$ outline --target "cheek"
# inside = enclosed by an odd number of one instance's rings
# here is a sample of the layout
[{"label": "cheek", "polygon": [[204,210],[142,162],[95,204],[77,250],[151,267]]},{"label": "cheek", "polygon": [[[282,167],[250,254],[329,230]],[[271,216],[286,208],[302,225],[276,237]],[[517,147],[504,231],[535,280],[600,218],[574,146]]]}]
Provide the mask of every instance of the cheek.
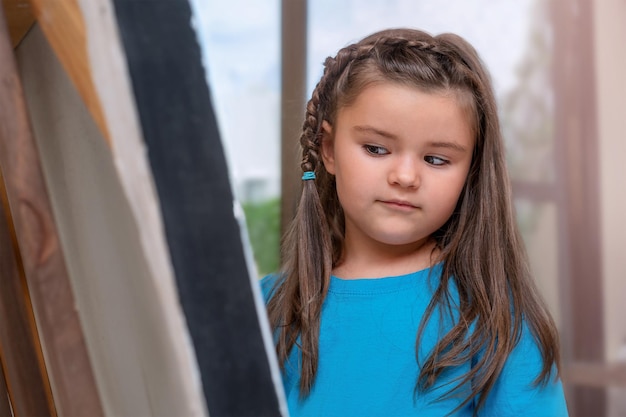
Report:
[{"label": "cheek", "polygon": [[373,198],[371,192],[370,188],[363,185],[368,184],[368,179],[360,176],[348,175],[347,176],[344,170],[338,170],[338,175],[336,175],[336,190],[340,205],[346,210],[349,211],[357,209]]},{"label": "cheek", "polygon": [[354,156],[346,157],[344,153],[338,153],[334,161],[333,168],[338,190],[339,193],[341,188],[342,188],[341,192],[355,194],[364,188],[363,185],[367,183],[368,179],[367,178],[368,172],[365,170]]},{"label": "cheek", "polygon": [[344,205],[344,203],[349,203],[355,199],[360,193],[361,187],[359,187],[350,180],[350,177],[339,175],[335,177],[336,179],[336,191],[339,198],[341,204]]},{"label": "cheek", "polygon": [[441,184],[440,186],[435,188],[435,192],[436,198],[440,203],[443,209],[453,210],[456,206],[458,201],[461,197],[465,183],[465,178],[454,178],[449,181],[445,184]]}]

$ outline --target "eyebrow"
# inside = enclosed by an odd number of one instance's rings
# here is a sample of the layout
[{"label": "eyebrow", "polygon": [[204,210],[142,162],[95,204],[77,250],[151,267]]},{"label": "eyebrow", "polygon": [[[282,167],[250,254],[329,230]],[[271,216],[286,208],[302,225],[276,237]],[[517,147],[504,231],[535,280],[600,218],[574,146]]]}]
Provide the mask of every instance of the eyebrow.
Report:
[{"label": "eyebrow", "polygon": [[[431,141],[427,143],[427,146],[437,148],[441,148],[448,149],[460,152],[467,152],[467,148],[459,143],[451,141]],[[364,125],[354,126],[353,129],[359,132],[371,133],[387,138],[395,140],[397,139],[397,136],[389,132],[372,127],[372,126]]]},{"label": "eyebrow", "polygon": [[365,125],[361,125],[357,126],[354,126],[354,130],[361,132],[370,133],[372,133],[386,138],[393,139],[397,139],[397,136],[389,132],[375,128],[371,126]]},{"label": "eyebrow", "polygon": [[455,142],[439,141],[432,141],[427,144],[427,145],[431,147],[448,149],[460,152],[467,152],[467,148]]}]

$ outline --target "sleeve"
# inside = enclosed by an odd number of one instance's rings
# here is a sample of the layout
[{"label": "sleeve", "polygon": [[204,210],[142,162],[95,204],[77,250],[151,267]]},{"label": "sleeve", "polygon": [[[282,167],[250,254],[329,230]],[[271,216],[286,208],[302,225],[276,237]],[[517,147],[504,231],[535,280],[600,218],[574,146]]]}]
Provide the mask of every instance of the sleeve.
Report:
[{"label": "sleeve", "polygon": [[266,276],[260,280],[260,285],[263,298],[266,305],[270,300],[275,290],[278,280],[278,274],[271,274]]},{"label": "sleeve", "polygon": [[555,377],[556,369],[554,366],[552,377],[545,384],[534,385],[534,381],[541,371],[542,365],[541,352],[528,328],[525,324],[519,343],[510,354],[500,375],[489,394],[483,407],[479,412],[480,417],[512,417],[516,416],[535,417],[568,417],[568,412],[561,380]]}]

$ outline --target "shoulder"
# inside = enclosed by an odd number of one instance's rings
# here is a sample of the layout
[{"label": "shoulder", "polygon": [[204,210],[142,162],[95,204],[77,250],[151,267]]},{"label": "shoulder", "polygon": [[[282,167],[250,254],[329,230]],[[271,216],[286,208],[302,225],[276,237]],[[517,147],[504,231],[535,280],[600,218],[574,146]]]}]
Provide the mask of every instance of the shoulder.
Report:
[{"label": "shoulder", "polygon": [[264,301],[267,303],[271,298],[277,289],[283,281],[281,275],[277,273],[267,275],[260,280],[260,285]]},{"label": "shoulder", "polygon": [[553,366],[553,373],[545,383],[534,383],[543,366],[541,351],[529,327],[524,322],[520,340],[507,359],[501,373],[486,400],[485,406],[480,415],[501,417],[523,415],[532,417],[548,415],[556,417],[564,417],[568,415],[562,384],[557,374],[556,366]]}]

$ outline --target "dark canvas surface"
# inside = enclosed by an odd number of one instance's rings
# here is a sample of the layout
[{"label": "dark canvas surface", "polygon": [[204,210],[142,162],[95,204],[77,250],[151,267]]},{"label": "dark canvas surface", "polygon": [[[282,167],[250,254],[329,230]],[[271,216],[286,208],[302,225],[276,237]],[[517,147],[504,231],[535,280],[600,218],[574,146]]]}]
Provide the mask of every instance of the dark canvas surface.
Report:
[{"label": "dark canvas surface", "polygon": [[114,0],[119,29],[126,54],[140,120],[162,212],[166,236],[176,277],[179,294],[194,346],[210,416],[279,416],[279,407],[255,306],[238,224],[233,213],[233,198],[224,154],[207,84],[196,34],[191,26],[191,9],[187,0],[158,0],[152,1]]}]

